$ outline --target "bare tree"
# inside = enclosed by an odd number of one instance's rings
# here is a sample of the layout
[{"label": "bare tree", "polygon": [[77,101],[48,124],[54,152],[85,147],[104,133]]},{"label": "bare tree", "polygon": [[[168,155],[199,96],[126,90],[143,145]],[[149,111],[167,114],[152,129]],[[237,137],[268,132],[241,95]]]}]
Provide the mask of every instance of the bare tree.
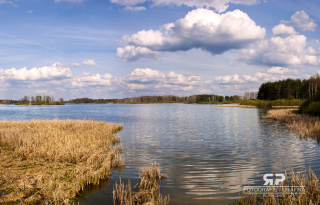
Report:
[{"label": "bare tree", "polygon": [[30,100],[29,102],[29,97],[28,96],[24,96],[21,100],[21,104],[29,104]]},{"label": "bare tree", "polygon": [[245,92],[244,96],[247,100],[248,99],[250,98],[250,93],[249,92]]},{"label": "bare tree", "polygon": [[251,92],[250,95],[250,99],[256,99],[257,98],[257,94],[255,92]]},{"label": "bare tree", "polygon": [[319,74],[316,74],[312,75],[309,79],[309,98],[314,98],[318,93],[318,86],[320,86],[320,76]]}]

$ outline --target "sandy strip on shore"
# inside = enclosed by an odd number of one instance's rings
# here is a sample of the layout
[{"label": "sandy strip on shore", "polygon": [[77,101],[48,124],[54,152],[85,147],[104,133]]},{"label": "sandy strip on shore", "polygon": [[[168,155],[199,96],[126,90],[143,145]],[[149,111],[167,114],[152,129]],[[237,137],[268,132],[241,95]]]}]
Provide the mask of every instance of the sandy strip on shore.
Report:
[{"label": "sandy strip on shore", "polygon": [[246,105],[226,105],[222,106],[214,106],[217,107],[237,107],[250,108],[256,108],[256,106]]},{"label": "sandy strip on shore", "polygon": [[294,108],[299,109],[300,106],[272,106],[272,108]]},{"label": "sandy strip on shore", "polygon": [[[225,105],[221,106],[214,106],[217,107],[235,107],[250,108],[256,108],[256,106],[248,105]],[[299,109],[300,106],[272,106],[273,109],[282,109],[286,108],[295,109]]]}]

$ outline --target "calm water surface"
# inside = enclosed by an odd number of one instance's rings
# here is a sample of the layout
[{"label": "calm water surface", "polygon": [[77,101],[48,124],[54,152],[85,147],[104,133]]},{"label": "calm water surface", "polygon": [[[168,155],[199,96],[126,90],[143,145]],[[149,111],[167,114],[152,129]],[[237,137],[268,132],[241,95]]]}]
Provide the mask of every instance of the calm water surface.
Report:
[{"label": "calm water surface", "polygon": [[155,162],[160,165],[162,172],[168,175],[169,179],[161,183],[161,192],[165,195],[169,193],[171,204],[228,204],[236,201],[243,185],[252,185],[261,186],[264,182],[262,176],[267,173],[283,173],[287,170],[303,171],[310,166],[319,174],[320,170],[320,148],[314,140],[301,141],[295,133],[286,129],[285,125],[269,120],[262,120],[261,116],[266,114],[267,110],[263,109],[245,108],[224,108],[211,105],[165,104],[143,104],[133,105],[111,104],[109,105],[76,105],[54,106],[16,106],[10,105],[0,106],[0,120],[62,119],[89,119],[123,124],[124,128],[120,135],[124,148],[124,156],[127,166],[119,171],[113,171],[111,179],[103,182],[101,186],[88,188],[80,199],[80,204],[112,204],[112,194],[113,182],[121,180],[126,182],[129,178],[134,185],[138,180],[139,171],[145,166]]}]

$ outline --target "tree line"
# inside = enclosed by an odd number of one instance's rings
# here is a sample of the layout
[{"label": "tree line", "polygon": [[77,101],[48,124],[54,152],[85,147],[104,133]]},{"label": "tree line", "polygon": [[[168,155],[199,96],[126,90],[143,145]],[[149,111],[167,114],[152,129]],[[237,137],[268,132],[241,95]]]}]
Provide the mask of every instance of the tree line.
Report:
[{"label": "tree line", "polygon": [[68,103],[122,103],[213,103],[211,104],[226,103],[239,102],[244,97],[236,95],[230,96],[222,96],[210,94],[201,94],[203,95],[181,96],[168,95],[158,96],[144,96],[127,98],[119,99],[99,99],[81,98],[73,99],[66,102]]},{"label": "tree line", "polygon": [[13,100],[3,99],[5,100],[0,100],[0,104],[13,104],[19,102],[17,100]]},{"label": "tree line", "polygon": [[263,83],[260,87],[258,92],[257,99],[262,100],[269,100],[269,101],[281,99],[285,99],[289,100],[296,99],[305,99],[309,98],[311,99],[315,97],[319,93],[320,89],[320,77],[318,74],[314,74],[308,79],[301,80],[299,79],[291,79],[289,78],[285,80],[280,80],[275,82],[271,82]]},{"label": "tree line", "polygon": [[28,97],[30,96],[25,96],[19,100],[18,101],[18,102],[14,104],[19,105],[64,105],[64,102],[63,98],[61,98],[57,101],[56,102],[53,96],[46,96],[44,95],[43,97],[40,95],[36,96],[35,96]]}]

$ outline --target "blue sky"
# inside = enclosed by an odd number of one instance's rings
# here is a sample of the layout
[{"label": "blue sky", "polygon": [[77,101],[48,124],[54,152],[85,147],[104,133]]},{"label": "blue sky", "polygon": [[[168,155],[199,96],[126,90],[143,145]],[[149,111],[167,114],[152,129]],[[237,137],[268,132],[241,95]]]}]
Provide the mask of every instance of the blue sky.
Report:
[{"label": "blue sky", "polygon": [[242,95],[247,91],[257,91],[261,83],[286,78],[307,78],[312,74],[319,72],[320,56],[319,28],[320,14],[320,5],[319,1],[228,0],[110,0],[26,0],[0,0],[0,99],[18,99],[26,95],[48,95],[70,99],[80,97],[103,98],[119,98],[144,95],[161,95],[170,94],[182,96],[201,93],[228,95]]}]

